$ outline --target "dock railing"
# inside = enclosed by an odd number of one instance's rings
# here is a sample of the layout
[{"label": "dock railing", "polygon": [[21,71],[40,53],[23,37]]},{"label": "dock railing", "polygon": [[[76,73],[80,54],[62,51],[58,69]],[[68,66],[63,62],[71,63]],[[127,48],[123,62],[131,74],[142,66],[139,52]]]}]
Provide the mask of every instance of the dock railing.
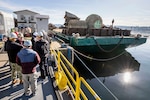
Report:
[{"label": "dock railing", "polygon": [[79,76],[78,72],[76,70],[73,66],[62,53],[58,50],[52,50],[52,52],[55,58],[56,64],[56,65],[58,69],[55,73],[56,82],[59,89],[62,90],[66,89],[66,87],[70,87],[68,88],[71,89],[73,96],[75,100],[87,100],[89,99],[81,87],[82,86],[84,85],[89,92],[95,100],[101,100],[99,96],[96,93],[85,80],[84,78]]}]

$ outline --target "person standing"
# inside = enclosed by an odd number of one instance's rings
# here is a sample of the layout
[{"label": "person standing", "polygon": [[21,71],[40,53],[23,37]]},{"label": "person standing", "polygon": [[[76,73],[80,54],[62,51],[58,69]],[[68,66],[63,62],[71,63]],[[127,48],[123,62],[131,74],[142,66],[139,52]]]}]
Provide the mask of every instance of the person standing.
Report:
[{"label": "person standing", "polygon": [[[21,67],[16,63],[16,59],[17,53],[24,47],[22,45],[16,42],[17,38],[18,38],[16,34],[12,32],[12,33],[9,34],[9,39],[8,39],[6,44],[6,48],[5,48],[8,54],[9,61],[11,69],[11,74],[12,84],[19,83],[17,82],[22,83],[22,78]],[[16,79],[19,78],[19,80]]]},{"label": "person standing", "polygon": [[34,45],[36,41],[36,35],[39,33],[35,32],[32,34],[31,43],[32,41],[32,49],[35,50],[35,46]]},{"label": "person standing", "polygon": [[36,67],[40,62],[40,58],[37,52],[30,48],[32,48],[32,42],[29,40],[25,40],[23,46],[24,44],[24,48],[19,51],[21,52],[18,52],[16,59],[17,64],[19,64],[22,68],[23,83],[24,89],[24,93],[27,97],[30,93],[28,92],[29,84],[31,84],[31,89],[33,97],[35,94],[36,96],[37,84],[37,77],[38,79],[37,74]]},{"label": "person standing", "polygon": [[45,30],[40,31],[43,33],[43,39],[46,39],[50,44],[51,42],[51,36],[50,38]]},{"label": "person standing", "polygon": [[20,44],[23,45],[24,39],[24,35],[22,33],[18,33],[17,37],[18,36],[17,44],[18,43]]},{"label": "person standing", "polygon": [[47,63],[48,59],[48,56],[50,52],[50,45],[48,41],[44,39],[43,38],[43,33],[42,32],[38,32],[40,33],[36,34],[36,41],[34,46],[34,50],[37,51],[37,52],[39,55],[41,59],[41,61],[39,65],[41,74],[40,78],[45,79],[45,77],[49,75],[48,61]]}]

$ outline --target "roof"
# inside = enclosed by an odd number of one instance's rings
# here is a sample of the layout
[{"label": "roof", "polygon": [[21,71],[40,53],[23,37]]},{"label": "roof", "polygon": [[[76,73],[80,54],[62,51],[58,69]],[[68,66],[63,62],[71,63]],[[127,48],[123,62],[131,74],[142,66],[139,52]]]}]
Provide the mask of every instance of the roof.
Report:
[{"label": "roof", "polygon": [[75,15],[66,11],[65,14],[64,18],[69,17],[69,18],[80,19]]},{"label": "roof", "polygon": [[38,18],[42,18],[49,19],[49,16],[47,15],[42,15],[38,14],[34,17]]},{"label": "roof", "polygon": [[27,11],[25,12],[30,12],[36,14],[40,14],[33,11],[27,10],[21,10],[19,11],[12,12],[16,14],[22,12]]}]

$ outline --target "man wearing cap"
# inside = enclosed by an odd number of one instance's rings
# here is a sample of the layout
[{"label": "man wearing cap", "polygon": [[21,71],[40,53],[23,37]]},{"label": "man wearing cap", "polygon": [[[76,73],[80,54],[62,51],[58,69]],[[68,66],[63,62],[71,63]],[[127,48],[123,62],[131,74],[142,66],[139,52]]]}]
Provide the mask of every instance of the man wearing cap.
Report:
[{"label": "man wearing cap", "polygon": [[32,41],[32,49],[35,50],[35,46],[34,45],[36,41],[36,35],[39,33],[35,32],[32,34],[31,43]]},{"label": "man wearing cap", "polygon": [[[6,50],[8,54],[9,61],[11,68],[11,72],[12,84],[18,83],[18,82],[22,83],[22,77],[21,68],[16,62],[16,56],[19,51],[23,48],[22,45],[16,42],[17,38],[18,38],[16,34],[12,32],[12,33],[9,34],[9,39],[7,41],[6,46]],[[16,79],[19,78],[19,80]]]},{"label": "man wearing cap", "polygon": [[30,48],[32,48],[32,42],[29,40],[25,40],[23,46],[24,44],[24,48],[20,50],[20,53],[19,51],[16,58],[16,62],[22,67],[22,76],[23,78],[24,92],[27,97],[30,93],[28,92],[29,84],[31,84],[31,90],[33,95],[36,95],[37,85],[37,77],[38,79],[37,74],[36,67],[40,62],[40,58],[37,52]]},{"label": "man wearing cap", "polygon": [[45,30],[40,31],[43,33],[43,39],[46,39],[50,44],[51,42],[51,36],[50,38]]},{"label": "man wearing cap", "polygon": [[50,45],[48,41],[44,39],[43,38],[43,33],[42,32],[38,32],[40,33],[36,34],[36,39],[35,46],[34,50],[37,51],[37,52],[39,55],[41,59],[41,61],[39,65],[41,66],[39,66],[41,74],[40,78],[45,79],[45,77],[49,75],[48,61],[47,63],[49,53],[50,51]]}]

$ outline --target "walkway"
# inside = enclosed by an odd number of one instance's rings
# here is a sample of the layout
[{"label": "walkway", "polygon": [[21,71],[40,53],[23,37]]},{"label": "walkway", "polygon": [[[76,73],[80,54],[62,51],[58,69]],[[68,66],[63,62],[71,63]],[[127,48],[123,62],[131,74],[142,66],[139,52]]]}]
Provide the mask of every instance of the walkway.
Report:
[{"label": "walkway", "polygon": [[[31,96],[25,97],[23,94],[24,92],[22,83],[21,85],[19,84],[12,85],[11,82],[10,67],[7,62],[8,58],[7,59],[7,55],[5,52],[4,54],[0,54],[0,100],[57,100],[53,86],[52,81],[50,77],[45,79],[46,80],[38,79],[38,86],[37,95],[33,97]],[[38,70],[38,74],[40,74],[39,72]]]}]

